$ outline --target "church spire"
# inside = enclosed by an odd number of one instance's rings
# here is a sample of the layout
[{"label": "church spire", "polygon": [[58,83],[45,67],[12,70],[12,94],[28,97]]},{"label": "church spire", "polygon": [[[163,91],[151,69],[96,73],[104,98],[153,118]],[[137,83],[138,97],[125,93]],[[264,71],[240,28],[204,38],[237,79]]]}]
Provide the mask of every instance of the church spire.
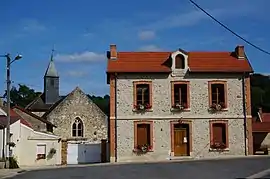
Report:
[{"label": "church spire", "polygon": [[53,58],[54,53],[54,49],[52,49],[52,51],[50,61],[45,74],[45,77],[59,77],[58,74],[58,73],[55,66]]}]

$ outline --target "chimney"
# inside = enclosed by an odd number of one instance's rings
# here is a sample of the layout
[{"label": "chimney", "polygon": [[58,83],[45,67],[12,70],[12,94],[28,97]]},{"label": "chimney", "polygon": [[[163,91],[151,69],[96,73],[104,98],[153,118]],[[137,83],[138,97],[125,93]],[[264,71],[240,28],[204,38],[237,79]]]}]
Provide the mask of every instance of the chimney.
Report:
[{"label": "chimney", "polygon": [[245,55],[244,46],[243,45],[239,45],[235,48],[235,52],[238,59],[245,59]]},{"label": "chimney", "polygon": [[116,60],[117,58],[117,49],[115,44],[111,44],[110,47],[110,59],[112,60]]}]

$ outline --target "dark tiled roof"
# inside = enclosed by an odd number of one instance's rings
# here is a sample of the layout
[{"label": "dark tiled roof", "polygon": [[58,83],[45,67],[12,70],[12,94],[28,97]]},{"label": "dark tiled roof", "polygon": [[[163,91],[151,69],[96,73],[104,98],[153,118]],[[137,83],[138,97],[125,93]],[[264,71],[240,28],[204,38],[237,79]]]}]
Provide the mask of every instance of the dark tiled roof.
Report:
[{"label": "dark tiled roof", "polygon": [[[53,105],[54,107],[54,104],[46,104],[45,101],[45,96],[43,92],[40,96],[39,96],[25,107],[26,110],[34,112],[46,112],[50,110]],[[55,103],[57,103],[62,100],[65,96],[60,96],[59,99],[60,100]]]},{"label": "dark tiled roof", "polygon": [[13,107],[16,108],[21,111],[33,117],[42,122],[53,126],[56,127],[56,126],[44,118],[40,117],[29,111],[25,109],[18,106]]},{"label": "dark tiled roof", "polygon": [[46,118],[46,116],[60,104],[68,95],[64,96],[61,96],[60,100],[59,100],[55,103],[43,114],[42,118]]}]

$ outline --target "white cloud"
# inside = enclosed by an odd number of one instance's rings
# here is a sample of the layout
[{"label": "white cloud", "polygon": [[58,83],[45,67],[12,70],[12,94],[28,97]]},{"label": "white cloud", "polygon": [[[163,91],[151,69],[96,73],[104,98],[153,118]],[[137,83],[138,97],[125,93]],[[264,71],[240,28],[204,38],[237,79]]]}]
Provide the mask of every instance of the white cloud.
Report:
[{"label": "white cloud", "polygon": [[83,36],[84,37],[90,38],[94,37],[94,34],[90,32],[86,32],[88,33],[84,33]]},{"label": "white cloud", "polygon": [[[213,21],[211,18],[201,11],[198,8],[193,9],[193,10],[177,14],[171,14],[162,18],[159,18],[151,23],[147,24],[144,28],[159,30],[168,29],[178,27],[184,27],[193,26],[206,21]],[[240,16],[245,14],[249,14],[250,15],[255,13],[253,12],[257,12],[252,5],[244,3],[239,4],[242,6],[237,6],[238,3],[234,5],[238,8],[232,8],[232,6],[229,6],[220,8],[204,9],[216,18],[220,20],[224,19],[225,18],[236,18]]]},{"label": "white cloud", "polygon": [[150,52],[164,51],[162,49],[154,45],[145,45],[147,46],[143,46],[138,49],[141,51],[152,51]]},{"label": "white cloud", "polygon": [[23,31],[32,32],[42,31],[46,30],[46,27],[38,21],[34,19],[26,19],[22,20],[22,29]]},{"label": "white cloud", "polygon": [[94,52],[88,51],[86,51],[82,53],[66,54],[57,54],[55,57],[56,61],[63,62],[79,63],[82,62],[93,62],[104,61],[106,58],[104,54],[99,54]]},{"label": "white cloud", "polygon": [[87,75],[88,75],[88,73],[83,71],[69,71],[65,73],[67,74],[65,75],[72,77],[83,77]]},{"label": "white cloud", "polygon": [[139,39],[142,40],[149,40],[154,39],[156,35],[154,31],[146,30],[148,31],[140,31],[138,34]]}]

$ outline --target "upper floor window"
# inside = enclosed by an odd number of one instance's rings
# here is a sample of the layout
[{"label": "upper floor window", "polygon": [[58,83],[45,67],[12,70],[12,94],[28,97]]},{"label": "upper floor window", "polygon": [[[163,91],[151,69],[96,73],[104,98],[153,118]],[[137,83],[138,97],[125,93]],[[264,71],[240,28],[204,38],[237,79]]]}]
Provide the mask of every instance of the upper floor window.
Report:
[{"label": "upper floor window", "polygon": [[152,106],[152,83],[150,82],[134,82],[134,108],[137,109],[142,109],[140,110],[146,109],[150,109]]},{"label": "upper floor window", "polygon": [[227,107],[227,83],[222,81],[212,81],[210,82],[209,83],[209,102],[210,107],[217,110],[220,110]]},{"label": "upper floor window", "polygon": [[78,117],[77,117],[74,122],[72,126],[72,137],[83,137],[83,124],[82,120]]},{"label": "upper floor window", "polygon": [[175,69],[185,69],[185,58],[182,54],[178,54],[175,58]]},{"label": "upper floor window", "polygon": [[189,99],[189,82],[187,81],[182,81],[178,82],[174,81],[176,82],[172,82],[172,107],[176,109],[184,109],[189,108],[190,104]]}]

